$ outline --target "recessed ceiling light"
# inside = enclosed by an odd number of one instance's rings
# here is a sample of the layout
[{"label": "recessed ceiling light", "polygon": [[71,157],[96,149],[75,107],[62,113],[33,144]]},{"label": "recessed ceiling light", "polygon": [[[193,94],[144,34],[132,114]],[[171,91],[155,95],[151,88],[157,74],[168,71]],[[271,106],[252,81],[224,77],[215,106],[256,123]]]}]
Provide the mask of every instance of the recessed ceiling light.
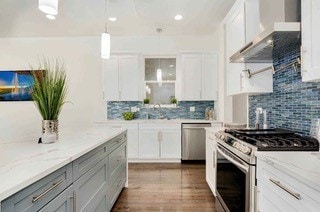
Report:
[{"label": "recessed ceiling light", "polygon": [[48,15],[50,14],[46,15],[47,18],[51,20],[55,20],[57,18],[53,15]]},{"label": "recessed ceiling light", "polygon": [[170,67],[174,67],[174,65],[170,65]]},{"label": "recessed ceiling light", "polygon": [[116,17],[115,17],[109,17],[108,19],[113,22],[118,20],[117,19]]},{"label": "recessed ceiling light", "polygon": [[179,20],[183,19],[183,16],[178,14],[177,16],[176,14],[175,18],[174,16],[175,20]]}]

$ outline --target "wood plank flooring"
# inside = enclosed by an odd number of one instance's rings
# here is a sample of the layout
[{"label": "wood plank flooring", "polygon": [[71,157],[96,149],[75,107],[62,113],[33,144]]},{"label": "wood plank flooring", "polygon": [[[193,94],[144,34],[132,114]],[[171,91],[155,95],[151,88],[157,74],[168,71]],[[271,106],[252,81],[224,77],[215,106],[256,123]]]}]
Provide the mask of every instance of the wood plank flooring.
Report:
[{"label": "wood plank flooring", "polygon": [[222,210],[209,188],[205,180],[205,164],[178,164],[129,164],[129,187],[124,189],[119,197],[112,210],[113,211],[215,211],[220,212]]}]

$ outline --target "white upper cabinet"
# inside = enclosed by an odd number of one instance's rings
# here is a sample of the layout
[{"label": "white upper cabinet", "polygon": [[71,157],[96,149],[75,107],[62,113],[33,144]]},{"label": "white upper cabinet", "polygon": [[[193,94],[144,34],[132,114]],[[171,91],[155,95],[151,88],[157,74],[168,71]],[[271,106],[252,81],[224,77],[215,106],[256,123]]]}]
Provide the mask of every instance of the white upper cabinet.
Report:
[{"label": "white upper cabinet", "polygon": [[301,67],[302,81],[319,81],[320,79],[320,31],[319,23],[320,17],[320,0],[301,0],[302,16],[302,39],[301,56],[302,62]]},{"label": "white upper cabinet", "polygon": [[272,71],[267,71],[253,76],[249,78],[245,70],[249,69],[251,73],[263,68],[270,66],[272,64],[243,63],[230,63],[229,58],[236,52],[243,47],[255,37],[259,34],[259,3],[255,0],[238,0],[230,11],[225,21],[226,54],[226,58],[227,92],[228,95],[232,95],[248,93],[268,93],[273,91],[273,80]]},{"label": "white upper cabinet", "polygon": [[217,100],[217,76],[218,58],[217,54],[213,53],[181,53],[181,74],[182,78],[181,83],[181,100],[191,101],[204,100]]},{"label": "white upper cabinet", "polygon": [[140,101],[139,94],[139,90],[142,79],[140,79],[139,66],[139,58],[138,54],[116,54],[111,56],[111,59],[105,60],[104,79],[104,96],[105,100],[112,101]]}]

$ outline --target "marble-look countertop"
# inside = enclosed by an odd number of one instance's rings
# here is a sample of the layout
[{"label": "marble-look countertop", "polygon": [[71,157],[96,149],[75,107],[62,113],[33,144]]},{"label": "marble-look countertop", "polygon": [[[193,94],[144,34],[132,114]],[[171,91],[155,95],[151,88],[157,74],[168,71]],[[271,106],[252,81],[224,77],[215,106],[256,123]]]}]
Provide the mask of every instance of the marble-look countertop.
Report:
[{"label": "marble-look countertop", "polygon": [[90,151],[101,145],[107,141],[127,130],[122,128],[113,128],[104,126],[97,126],[90,129],[78,131],[74,130],[64,134],[59,135],[60,139],[56,143],[48,144],[38,144],[34,141],[9,142],[0,144],[0,202],[3,200],[19,191],[71,162]]},{"label": "marble-look countertop", "polygon": [[96,122],[96,124],[149,124],[147,123],[154,124],[172,124],[191,123],[213,123],[222,124],[222,122],[220,121],[214,120],[196,119],[154,119],[135,119],[133,120],[128,120],[130,121],[122,120],[104,120]]},{"label": "marble-look countertop", "polygon": [[259,151],[255,153],[256,157],[261,159],[265,161],[272,162],[276,166],[290,175],[301,180],[311,187],[320,192],[320,152],[265,152]]}]

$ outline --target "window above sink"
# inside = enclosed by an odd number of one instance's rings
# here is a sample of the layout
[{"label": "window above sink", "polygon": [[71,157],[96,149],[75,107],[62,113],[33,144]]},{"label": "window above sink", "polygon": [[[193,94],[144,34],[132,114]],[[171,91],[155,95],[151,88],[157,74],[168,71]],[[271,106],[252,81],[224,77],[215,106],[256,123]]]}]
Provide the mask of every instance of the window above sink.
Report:
[{"label": "window above sink", "polygon": [[170,105],[172,99],[175,98],[176,94],[175,90],[176,86],[176,57],[170,56],[165,56],[145,56],[144,61],[144,65],[145,97],[149,99],[151,104],[156,104],[158,103],[164,106],[166,105]]}]

